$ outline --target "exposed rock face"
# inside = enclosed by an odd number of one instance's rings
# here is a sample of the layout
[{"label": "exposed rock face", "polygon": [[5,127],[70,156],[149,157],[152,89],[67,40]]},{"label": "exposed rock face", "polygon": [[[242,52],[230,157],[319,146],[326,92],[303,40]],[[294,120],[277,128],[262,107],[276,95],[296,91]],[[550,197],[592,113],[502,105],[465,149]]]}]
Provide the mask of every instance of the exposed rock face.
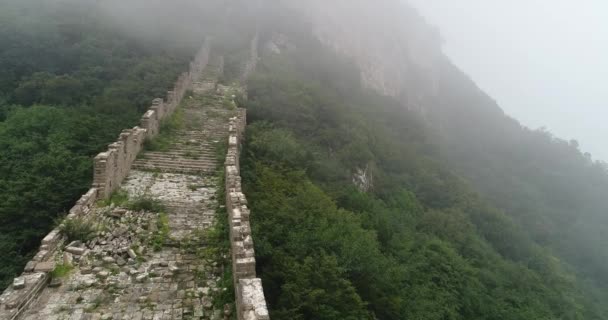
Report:
[{"label": "exposed rock face", "polygon": [[435,28],[428,26],[421,16],[412,8],[397,0],[334,0],[330,1],[320,0],[299,1],[293,0],[284,0],[288,5],[306,13],[312,23],[314,34],[326,45],[340,54],[352,59],[361,70],[361,80],[364,85],[386,95],[402,98],[408,107],[416,109],[424,108],[425,97],[436,95],[439,72],[438,63],[443,57],[439,32]]},{"label": "exposed rock face", "polygon": [[364,168],[356,168],[352,178],[353,184],[362,192],[367,192],[371,190],[373,186],[373,175],[371,166],[369,164]]}]

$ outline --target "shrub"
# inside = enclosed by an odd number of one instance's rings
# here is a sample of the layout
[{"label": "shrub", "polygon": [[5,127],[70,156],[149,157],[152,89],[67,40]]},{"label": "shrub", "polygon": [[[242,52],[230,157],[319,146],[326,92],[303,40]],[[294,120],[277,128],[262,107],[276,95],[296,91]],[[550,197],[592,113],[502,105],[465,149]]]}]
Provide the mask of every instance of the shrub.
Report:
[{"label": "shrub", "polygon": [[152,238],[150,244],[154,251],[160,251],[165,242],[169,236],[169,232],[170,232],[168,216],[162,212],[158,217],[157,224],[157,229]]},{"label": "shrub", "polygon": [[66,235],[69,241],[80,241],[85,242],[91,240],[94,236],[96,232],[93,222],[90,221],[81,217],[71,219],[67,219],[60,225],[60,229],[62,233]]},{"label": "shrub", "polygon": [[115,190],[111,195],[109,199],[99,201],[98,206],[103,207],[109,206],[113,204],[116,206],[122,206],[126,204],[129,200],[129,196],[127,192],[121,189],[117,190]]},{"label": "shrub", "polygon": [[64,277],[69,274],[69,273],[73,268],[73,267],[68,265],[62,264],[58,264],[52,272],[51,275],[52,278],[60,278]]}]

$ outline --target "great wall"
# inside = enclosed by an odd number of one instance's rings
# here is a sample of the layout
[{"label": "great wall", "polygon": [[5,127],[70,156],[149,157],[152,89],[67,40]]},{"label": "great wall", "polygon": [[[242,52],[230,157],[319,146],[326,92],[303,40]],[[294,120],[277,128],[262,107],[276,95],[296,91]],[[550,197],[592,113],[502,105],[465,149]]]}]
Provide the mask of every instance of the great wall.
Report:
[{"label": "great wall", "polygon": [[[223,57],[211,53],[210,41],[206,41],[190,65],[190,69],[179,77],[172,91],[167,92],[166,99],[155,99],[137,127],[123,131],[116,142],[109,145],[109,149],[95,157],[93,186],[69,212],[64,221],[43,239],[39,251],[26,266],[24,271],[0,297],[0,320],[77,319],[218,319],[265,320],[269,318],[261,280],[257,276],[247,201],[241,189],[239,158],[241,141],[246,124],[246,111],[236,106],[235,97],[245,92],[243,82],[254,69],[257,58],[257,37],[252,40],[250,57],[243,69],[241,82],[225,86],[217,82],[223,70]],[[89,226],[91,234],[83,235],[83,226]],[[222,248],[223,235],[231,246]],[[234,297],[227,289],[234,286]],[[219,198],[225,194],[225,204]],[[222,227],[229,229],[222,235]]]}]

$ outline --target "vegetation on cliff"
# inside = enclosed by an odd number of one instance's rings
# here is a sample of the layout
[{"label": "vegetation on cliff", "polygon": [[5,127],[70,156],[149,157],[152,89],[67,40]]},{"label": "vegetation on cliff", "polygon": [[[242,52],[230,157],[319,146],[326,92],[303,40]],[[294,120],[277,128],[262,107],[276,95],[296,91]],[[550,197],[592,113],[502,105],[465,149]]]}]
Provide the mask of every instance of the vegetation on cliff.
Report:
[{"label": "vegetation on cliff", "polygon": [[[436,94],[416,102],[426,106],[423,115],[402,100],[385,97],[361,87],[360,70],[346,58],[326,49],[316,39],[307,23],[299,23],[299,13],[269,5],[258,25],[261,51],[265,53],[248,85],[248,126],[241,164],[244,188],[250,203],[258,269],[274,319],[608,319],[608,252],[603,246],[608,229],[605,198],[608,182],[605,165],[580,152],[576,142],[559,140],[547,132],[527,130],[508,117],[460,71],[443,59],[437,67]],[[119,0],[50,2],[13,0],[0,5],[0,189],[0,284],[6,284],[23,266],[57,216],[66,211],[90,185],[93,157],[125,127],[133,126],[153,98],[162,96],[202,41],[200,30],[208,26],[215,39],[215,48],[224,54],[226,82],[238,77],[259,13],[240,1],[205,0],[206,11],[188,1],[153,11],[155,4],[133,0],[159,15],[141,15],[133,7],[123,8]],[[157,17],[186,17],[175,25]],[[121,10],[104,11],[113,5]],[[143,16],[139,21],[124,18]],[[278,48],[265,47],[270,41]]]},{"label": "vegetation on cliff", "polygon": [[[518,218],[492,198],[476,191],[475,185],[458,176],[462,162],[451,159],[455,150],[477,142],[470,137],[457,136],[449,140],[428,119],[422,120],[417,112],[404,110],[401,102],[381,96],[361,88],[357,69],[344,59],[323,49],[320,43],[303,33],[288,33],[296,49],[267,55],[259,66],[257,74],[249,81],[248,128],[242,170],[245,188],[251,206],[258,267],[274,319],[603,319],[607,314],[601,291],[587,288],[587,279],[563,256],[552,251],[560,242],[549,245],[539,241]],[[579,151],[553,139],[535,140],[546,150],[562,150],[579,168],[568,174],[580,181],[589,177],[582,168],[588,168],[604,179],[607,174],[581,157]],[[484,156],[472,151],[468,156],[477,155],[475,165],[466,168],[481,173],[496,165],[492,160],[506,162],[498,153]],[[371,189],[364,192],[358,189],[352,179],[366,167],[373,181]],[[535,200],[514,192],[501,200],[512,205]],[[549,152],[544,159],[558,172],[561,161],[553,161]],[[494,189],[501,190],[500,180],[485,180]],[[544,135],[519,128],[522,135],[531,137]],[[562,178],[553,180],[554,188],[571,182]],[[456,74],[449,86],[467,81]],[[480,111],[470,110],[472,117],[483,117],[484,108]],[[470,88],[464,87],[452,92],[465,95]],[[519,213],[535,218],[534,210]],[[460,127],[454,124],[448,132],[458,132]],[[489,139],[486,135],[477,133],[477,139]],[[447,95],[444,101],[459,101]]]}]

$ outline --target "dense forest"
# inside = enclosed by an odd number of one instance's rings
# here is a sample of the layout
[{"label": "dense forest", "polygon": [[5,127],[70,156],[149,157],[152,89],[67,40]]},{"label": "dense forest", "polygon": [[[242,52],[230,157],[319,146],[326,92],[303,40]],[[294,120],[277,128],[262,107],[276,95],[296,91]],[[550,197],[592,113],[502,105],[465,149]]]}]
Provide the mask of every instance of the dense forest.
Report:
[{"label": "dense forest", "polygon": [[[180,31],[181,38],[177,42],[171,35],[178,31],[170,27],[143,21],[138,22],[143,26],[149,27],[147,36],[138,30],[124,28],[108,21],[120,18],[94,1],[20,1],[3,1],[0,5],[0,140],[0,254],[3,258],[0,264],[0,288],[4,286],[14,275],[20,273],[31,252],[39,246],[40,238],[52,228],[56,218],[66,212],[89,187],[92,179],[92,157],[115,139],[122,129],[134,126],[153,98],[162,97],[173,84],[178,74],[186,69],[191,57],[202,43],[201,35],[190,37]],[[109,6],[116,1],[103,2]]]},{"label": "dense forest", "polygon": [[608,229],[606,194],[608,179],[606,165],[579,150],[577,142],[558,139],[544,130],[529,130],[510,118],[462,72],[446,59],[440,60],[437,93],[423,98],[424,114],[399,97],[386,97],[362,86],[358,64],[320,43],[303,14],[277,4],[236,0],[179,1],[168,6],[161,1],[65,1],[15,0],[0,3],[0,157],[0,283],[4,285],[21,270],[42,237],[89,186],[92,178],[92,157],[114,139],[121,129],[133,126],[154,97],[162,97],[206,37],[213,36],[214,50],[225,56],[225,82],[235,78],[248,56],[249,42],[258,31],[261,57],[254,75],[248,81],[248,124],[241,162],[244,188],[251,207],[258,273],[262,279],[272,319],[608,319],[608,251],[603,247]]},{"label": "dense forest", "polygon": [[[559,140],[547,132],[526,129],[508,117],[459,70],[447,62],[441,66],[439,94],[428,101],[429,109],[424,116],[403,106],[403,101],[384,97],[361,87],[356,65],[325,48],[309,33],[305,22],[299,30],[292,16],[288,25],[273,30],[285,33],[291,42],[280,54],[267,53],[249,83],[249,124],[243,162],[244,189],[251,203],[258,264],[274,319],[605,319],[608,315],[605,284],[606,250],[602,248],[602,235],[606,225],[606,205],[602,200],[608,181],[606,166],[578,150],[577,142]],[[371,183],[365,189],[355,181],[365,171]]]}]

